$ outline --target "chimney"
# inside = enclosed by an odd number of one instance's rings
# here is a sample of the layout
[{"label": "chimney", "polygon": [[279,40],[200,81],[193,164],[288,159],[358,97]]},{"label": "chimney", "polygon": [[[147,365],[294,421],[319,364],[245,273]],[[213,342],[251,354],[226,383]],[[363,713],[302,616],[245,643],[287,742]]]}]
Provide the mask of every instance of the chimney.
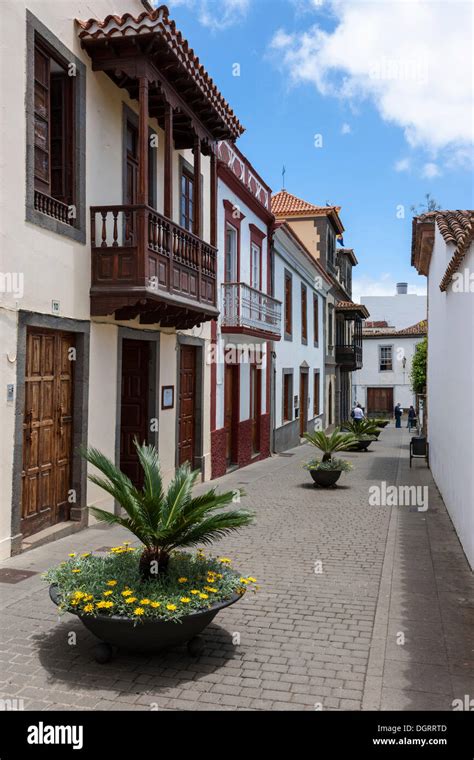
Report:
[{"label": "chimney", "polygon": [[407,291],[408,283],[404,282],[399,282],[401,283],[397,283],[396,287],[397,295],[402,295],[407,294]]}]

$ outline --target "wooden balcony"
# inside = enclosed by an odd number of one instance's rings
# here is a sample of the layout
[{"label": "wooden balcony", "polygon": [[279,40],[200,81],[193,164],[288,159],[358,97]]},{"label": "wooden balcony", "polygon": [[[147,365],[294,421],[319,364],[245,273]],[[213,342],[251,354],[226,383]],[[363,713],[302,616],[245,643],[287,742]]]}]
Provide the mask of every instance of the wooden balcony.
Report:
[{"label": "wooden balcony", "polygon": [[91,316],[114,315],[117,320],[135,319],[138,315],[141,323],[150,324],[160,323],[162,327],[188,329],[203,322],[217,317],[216,298],[216,249],[146,205],[91,206],[91,247],[92,261]]},{"label": "wooden balcony", "polygon": [[336,345],[336,362],[340,367],[340,371],[354,371],[362,368],[362,345],[358,345],[356,342],[351,345]]},{"label": "wooden balcony", "polygon": [[222,299],[221,332],[233,336],[232,340],[242,341],[246,338],[250,338],[254,342],[270,340],[278,341],[281,337],[281,302],[262,292],[251,287],[245,283],[240,282],[222,283]]}]

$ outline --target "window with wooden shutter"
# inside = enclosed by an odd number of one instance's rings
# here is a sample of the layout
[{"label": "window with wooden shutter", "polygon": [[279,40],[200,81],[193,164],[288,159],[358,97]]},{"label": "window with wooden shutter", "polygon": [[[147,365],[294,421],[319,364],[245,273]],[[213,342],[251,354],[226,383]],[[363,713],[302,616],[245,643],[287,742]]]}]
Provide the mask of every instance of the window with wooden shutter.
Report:
[{"label": "window with wooden shutter", "polygon": [[317,294],[313,294],[313,316],[314,338],[314,344],[316,347],[319,343],[319,302]]},{"label": "window with wooden shutter", "polygon": [[75,169],[74,164],[74,134],[73,115],[74,77],[69,75],[65,64],[51,54],[48,47],[37,40],[35,44],[34,67],[34,174],[35,208],[44,213],[68,224],[74,223],[74,218],[69,216],[69,207],[74,204]]},{"label": "window with wooden shutter", "polygon": [[285,271],[285,337],[291,338],[292,332],[292,279],[291,274]]},{"label": "window with wooden shutter", "polygon": [[307,344],[307,288],[303,283],[301,286],[301,326],[302,342]]},{"label": "window with wooden shutter", "polygon": [[194,179],[192,175],[186,171],[184,169],[181,176],[181,226],[192,233],[193,228],[194,212]]}]

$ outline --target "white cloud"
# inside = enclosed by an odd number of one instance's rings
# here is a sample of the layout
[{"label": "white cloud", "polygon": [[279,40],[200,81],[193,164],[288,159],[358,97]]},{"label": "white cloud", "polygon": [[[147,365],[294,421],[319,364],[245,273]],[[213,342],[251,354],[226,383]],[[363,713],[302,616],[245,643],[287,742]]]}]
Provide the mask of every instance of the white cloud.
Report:
[{"label": "white cloud", "polygon": [[395,171],[400,172],[406,172],[410,170],[411,166],[411,160],[408,158],[404,158],[397,161],[394,166]]},{"label": "white cloud", "polygon": [[[230,27],[240,22],[246,17],[250,4],[250,0],[170,0],[169,6],[171,15],[174,6],[185,6],[195,11],[199,21],[202,25],[209,28],[214,31],[221,31]],[[154,6],[161,3],[154,2]]]},{"label": "white cloud", "polygon": [[347,123],[343,123],[341,129],[341,134],[343,135],[350,134],[352,131],[351,126]]},{"label": "white cloud", "polygon": [[472,79],[469,74],[472,48],[472,4],[458,0],[445,3],[434,0],[378,0],[374,3],[357,0],[327,0],[337,25],[329,32],[316,24],[299,34],[279,30],[272,40],[271,47],[293,82],[311,82],[321,94],[334,96],[353,102],[366,98],[373,102],[383,119],[402,128],[409,146],[428,150],[432,159],[441,151],[446,161],[452,161],[460,150],[464,154],[473,141],[472,114]]},{"label": "white cloud", "polygon": [[[390,273],[384,273],[377,279],[367,276],[360,276],[353,279],[352,293],[354,303],[361,303],[361,298],[369,296],[388,296],[395,295],[396,291],[396,284],[399,280]],[[426,286],[408,283],[408,293],[426,296]]]},{"label": "white cloud", "polygon": [[424,164],[423,168],[421,173],[423,178],[432,179],[440,176],[441,172],[439,168],[434,162],[429,162]]}]

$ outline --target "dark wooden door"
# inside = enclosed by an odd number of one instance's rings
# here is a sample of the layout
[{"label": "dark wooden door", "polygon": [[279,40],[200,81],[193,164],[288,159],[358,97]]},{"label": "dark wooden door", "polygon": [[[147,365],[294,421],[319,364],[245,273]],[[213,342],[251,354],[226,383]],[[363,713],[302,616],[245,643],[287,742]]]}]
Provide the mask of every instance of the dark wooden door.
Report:
[{"label": "dark wooden door", "polygon": [[224,425],[226,433],[226,460],[228,465],[234,462],[235,456],[234,457],[235,447],[234,441],[235,437],[234,425],[235,421],[235,412],[239,401],[237,392],[236,373],[236,366],[231,364],[225,364],[224,401]]},{"label": "dark wooden door", "polygon": [[120,446],[120,467],[138,488],[143,485],[143,476],[134,444],[135,437],[141,443],[149,441],[149,422],[148,409],[149,387],[150,346],[147,341],[124,339],[122,343],[121,409]]},{"label": "dark wooden door", "polygon": [[393,388],[389,387],[388,388],[378,387],[374,388],[367,388],[367,413],[383,413],[392,416],[394,407],[393,396]]},{"label": "dark wooden door", "polygon": [[69,518],[70,504],[68,497],[71,486],[71,468],[73,425],[73,373],[75,354],[74,350],[75,340],[73,335],[54,331],[32,329],[28,331],[27,340],[23,434],[22,503],[21,532],[25,537]]},{"label": "dark wooden door", "polygon": [[260,452],[260,427],[261,405],[261,370],[258,369],[256,365],[250,365],[250,417],[252,421],[252,449],[254,455]]},{"label": "dark wooden door", "polygon": [[307,425],[308,397],[308,373],[302,372],[300,370],[300,388],[299,409],[300,431],[300,436],[301,438],[306,431]]},{"label": "dark wooden door", "polygon": [[196,401],[196,349],[194,346],[182,345],[180,349],[180,376],[179,399],[179,418],[178,423],[179,431],[178,454],[178,461],[180,465],[189,462],[192,468],[194,467],[195,445],[195,423]]}]

